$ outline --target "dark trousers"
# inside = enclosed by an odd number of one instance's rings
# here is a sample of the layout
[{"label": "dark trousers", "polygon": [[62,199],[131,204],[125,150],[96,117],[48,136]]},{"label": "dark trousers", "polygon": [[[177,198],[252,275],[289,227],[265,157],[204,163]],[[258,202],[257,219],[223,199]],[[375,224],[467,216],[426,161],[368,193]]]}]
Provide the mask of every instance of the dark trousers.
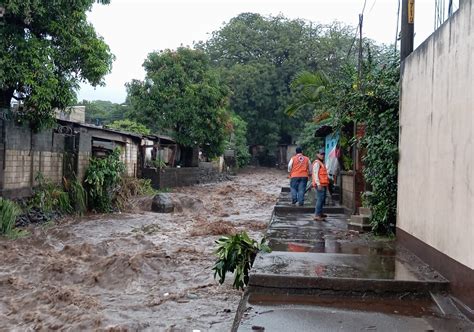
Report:
[{"label": "dark trousers", "polygon": [[301,207],[304,203],[304,197],[308,178],[306,177],[292,177],[290,181],[290,186],[291,192],[292,202],[294,205],[297,201]]}]

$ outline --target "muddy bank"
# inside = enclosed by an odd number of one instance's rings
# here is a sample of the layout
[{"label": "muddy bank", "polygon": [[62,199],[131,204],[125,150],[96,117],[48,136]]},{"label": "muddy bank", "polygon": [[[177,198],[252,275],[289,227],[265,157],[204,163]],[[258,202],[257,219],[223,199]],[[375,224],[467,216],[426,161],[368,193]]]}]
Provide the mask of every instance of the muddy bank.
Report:
[{"label": "muddy bank", "polygon": [[135,205],[135,212],[109,215],[94,215],[48,227],[34,227],[30,237],[14,241],[0,239],[0,330],[49,330],[56,329],[89,330],[93,329],[117,331],[128,330],[173,331],[198,329],[202,330],[226,331],[230,329],[241,293],[232,289],[230,281],[221,287],[214,281],[211,269],[214,261],[213,250],[214,242],[220,235],[245,230],[258,239],[262,236],[281,187],[288,182],[283,172],[267,169],[246,169],[232,181],[175,189],[174,193],[184,200],[182,211],[170,214],[158,214],[140,210],[147,206],[147,200],[143,199]]}]

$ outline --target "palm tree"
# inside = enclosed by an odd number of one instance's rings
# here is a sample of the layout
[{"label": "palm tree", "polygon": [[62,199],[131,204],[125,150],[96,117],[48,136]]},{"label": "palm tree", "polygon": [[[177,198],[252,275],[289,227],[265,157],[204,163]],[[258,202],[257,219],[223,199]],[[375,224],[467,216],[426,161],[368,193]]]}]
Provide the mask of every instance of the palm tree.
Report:
[{"label": "palm tree", "polygon": [[291,117],[295,116],[301,108],[312,107],[314,111],[325,94],[329,83],[329,79],[324,73],[320,71],[313,73],[307,71],[303,71],[297,75],[295,79],[291,82],[290,87],[294,92],[298,93],[299,98],[285,110],[285,114]]}]

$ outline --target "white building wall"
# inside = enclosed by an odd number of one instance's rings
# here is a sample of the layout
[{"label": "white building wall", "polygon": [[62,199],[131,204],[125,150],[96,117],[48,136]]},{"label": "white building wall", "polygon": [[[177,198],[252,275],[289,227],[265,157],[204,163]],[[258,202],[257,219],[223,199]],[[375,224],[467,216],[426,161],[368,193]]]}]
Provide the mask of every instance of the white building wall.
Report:
[{"label": "white building wall", "polygon": [[412,235],[464,265],[474,269],[474,147],[473,142],[474,120],[474,5],[471,1],[463,1],[460,10],[406,59],[402,71],[400,115],[400,149],[397,227]]}]

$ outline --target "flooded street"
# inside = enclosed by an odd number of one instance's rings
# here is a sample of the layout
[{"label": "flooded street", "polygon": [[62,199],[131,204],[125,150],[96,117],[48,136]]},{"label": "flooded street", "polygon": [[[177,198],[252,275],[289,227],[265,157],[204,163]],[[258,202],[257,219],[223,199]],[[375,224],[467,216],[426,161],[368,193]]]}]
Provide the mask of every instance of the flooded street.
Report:
[{"label": "flooded street", "polygon": [[174,189],[172,195],[181,201],[182,211],[169,214],[160,214],[147,211],[151,203],[150,199],[139,200],[133,213],[89,216],[63,222],[57,225],[45,225],[31,229],[32,236],[14,241],[0,239],[0,330],[99,330],[122,331],[130,330],[169,331],[185,331],[198,330],[229,331],[242,293],[232,289],[231,277],[221,286],[214,280],[212,273],[214,242],[220,235],[245,230],[253,237],[260,238],[264,233],[282,185],[287,185],[286,173],[277,170],[248,168],[231,181]]}]

